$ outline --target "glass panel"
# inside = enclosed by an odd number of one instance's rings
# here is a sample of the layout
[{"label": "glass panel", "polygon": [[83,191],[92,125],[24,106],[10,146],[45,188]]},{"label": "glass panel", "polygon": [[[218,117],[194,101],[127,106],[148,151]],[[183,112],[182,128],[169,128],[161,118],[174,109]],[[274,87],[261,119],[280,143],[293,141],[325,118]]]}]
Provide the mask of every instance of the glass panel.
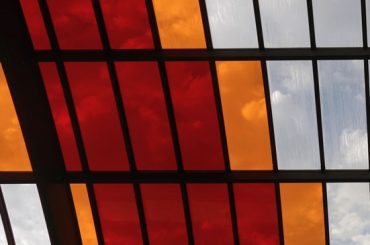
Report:
[{"label": "glass panel", "polygon": [[229,205],[228,192],[226,184],[187,184],[188,193],[190,210],[195,244],[233,244],[233,237],[231,219]]},{"label": "glass panel", "polygon": [[284,236],[284,241],[286,245],[294,244],[310,245],[315,244],[325,244],[325,236],[324,217],[323,208],[322,183],[282,183],[280,187],[281,202]]},{"label": "glass panel", "polygon": [[27,25],[32,41],[35,50],[36,49],[49,49],[51,48],[49,40],[43,20],[41,12],[37,1],[35,0],[20,0],[21,5],[26,21]]},{"label": "glass panel", "polygon": [[10,92],[8,86],[1,64],[0,65],[0,133],[0,171],[32,171],[31,165],[18,119]]},{"label": "glass panel", "polygon": [[118,170],[128,170],[129,168],[120,122],[108,71],[106,64],[102,62],[67,62],[65,65],[70,84],[79,122],[87,156],[91,170],[97,171]]},{"label": "glass panel", "polygon": [[78,224],[83,245],[93,245],[98,244],[95,228],[94,222],[91,209],[89,198],[85,184],[70,184],[72,196],[77,217]]},{"label": "glass panel", "polygon": [[316,43],[318,47],[363,47],[362,38],[361,6],[360,0],[350,0],[352,1],[344,0],[312,0],[313,4]]},{"label": "glass panel", "polygon": [[188,244],[187,237],[187,232],[185,223],[184,212],[180,187],[176,184],[142,184],[141,187],[143,201],[147,226],[149,235],[150,244],[166,245],[165,244],[171,245],[174,244]]},{"label": "glass panel", "polygon": [[258,43],[256,29],[254,10],[252,0],[231,0],[227,1],[221,0],[206,0],[207,10],[213,45],[214,48],[258,48]]},{"label": "glass panel", "polygon": [[366,0],[366,14],[367,30],[367,45],[369,48],[370,44],[369,46],[370,40],[370,0]]},{"label": "glass panel", "polygon": [[153,0],[153,2],[155,13],[159,31],[162,47],[166,49],[185,48],[206,48],[205,40],[201,15],[199,5],[199,1],[195,0]]},{"label": "glass panel", "polygon": [[132,185],[126,184],[95,184],[94,187],[96,200],[105,243],[106,245],[129,244],[142,244],[141,232],[140,227],[135,197]]},{"label": "glass panel", "polygon": [[260,62],[256,61],[218,61],[216,64],[225,125],[231,168],[234,170],[272,170],[272,163],[269,131],[267,117],[265,98],[262,74]]},{"label": "glass panel", "polygon": [[128,122],[132,144],[135,155],[136,165],[139,170],[176,170],[176,162],[168,119],[167,110],[164,98],[158,66],[155,62],[118,62],[116,66],[120,84],[121,92]]},{"label": "glass panel", "polygon": [[102,45],[100,39],[96,20],[91,1],[87,0],[70,0],[66,1],[54,0],[47,0],[52,20],[58,40],[61,49],[101,49]]},{"label": "glass panel", "polygon": [[74,134],[65,100],[63,91],[55,63],[49,62],[41,62],[39,64],[42,75],[48,98],[51,108],[61,147],[65,164],[68,171],[78,171],[82,169],[81,166],[79,155],[75,139]]},{"label": "glass panel", "polygon": [[267,244],[271,245],[276,244],[276,245],[280,244],[279,239],[279,233],[277,209],[275,194],[275,185],[270,183],[268,184],[234,184],[234,191],[236,211],[237,217],[239,238],[240,244]]},{"label": "glass panel", "polygon": [[153,44],[152,35],[149,23],[148,14],[144,0],[102,0],[100,1],[103,13],[107,31],[109,36],[111,47],[114,49],[149,49],[153,48]]},{"label": "glass panel", "polygon": [[310,43],[308,19],[307,4],[306,0],[263,0],[259,2],[261,16],[261,20],[263,29],[264,45],[269,48],[288,47],[309,47]]},{"label": "glass panel", "polygon": [[329,169],[368,169],[368,154],[367,131],[366,112],[364,72],[363,61],[357,60],[341,60],[337,61],[319,61],[319,76],[321,104],[324,146],[326,166]]},{"label": "glass panel", "polygon": [[268,61],[267,65],[269,80],[272,111],[278,164],[279,169],[320,169],[320,157],[318,139],[315,99],[312,65],[311,61]]},{"label": "glass panel", "polygon": [[187,170],[220,170],[224,169],[223,156],[217,115],[210,71],[208,62],[167,62],[166,64],[176,121],[184,167]]},{"label": "glass panel", "polygon": [[3,223],[1,217],[0,220],[0,244],[8,245],[8,244],[4,228]]},{"label": "glass panel", "polygon": [[42,245],[51,244],[50,241],[42,208],[37,188],[35,184],[6,184],[1,186],[3,192],[4,198],[13,232],[16,244],[35,244]]},{"label": "glass panel", "polygon": [[370,206],[369,183],[328,183],[327,186],[328,210],[330,242],[332,244],[369,244],[370,240]]}]

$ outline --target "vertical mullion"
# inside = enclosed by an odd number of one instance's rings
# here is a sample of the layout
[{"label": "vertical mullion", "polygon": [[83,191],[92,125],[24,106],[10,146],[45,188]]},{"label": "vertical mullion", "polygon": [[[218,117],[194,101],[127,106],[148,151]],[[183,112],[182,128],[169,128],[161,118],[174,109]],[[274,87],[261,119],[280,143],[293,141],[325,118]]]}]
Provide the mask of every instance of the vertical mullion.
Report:
[{"label": "vertical mullion", "polygon": [[279,235],[280,245],[284,245],[285,241],[284,240],[283,220],[282,215],[281,198],[280,193],[280,183],[277,181],[276,180],[274,184],[275,190],[276,202],[278,221],[279,231]]},{"label": "vertical mullion", "polygon": [[322,189],[323,205],[324,217],[325,235],[325,241],[327,245],[329,245],[330,244],[329,229],[328,210],[327,197],[327,192],[326,183],[328,182],[324,181],[322,183]]},{"label": "vertical mullion", "polygon": [[367,23],[366,6],[366,0],[361,0],[361,8],[362,24],[362,29],[363,43],[363,47],[366,48],[367,48]]},{"label": "vertical mullion", "polygon": [[258,0],[253,0],[253,4],[255,16],[256,27],[258,40],[259,48],[260,49],[262,50],[265,49],[264,44],[263,33],[262,29],[261,16],[260,11],[259,4]]},{"label": "vertical mullion", "polygon": [[310,38],[311,48],[313,49],[317,48],[316,47],[315,31],[314,24],[313,7],[312,0],[307,0],[307,6],[308,16],[309,30]]},{"label": "vertical mullion", "polygon": [[6,238],[8,243],[8,245],[15,245],[15,241],[11,225],[4,198],[3,193],[1,187],[0,188],[0,209],[1,217],[4,228],[6,234]]},{"label": "vertical mullion", "polygon": [[[367,117],[367,129],[368,135],[370,131],[370,97],[369,74],[369,64],[368,59],[364,59],[364,70],[365,88],[366,111]],[[369,166],[369,170],[370,168],[370,142],[369,135],[368,136],[368,152]]]}]

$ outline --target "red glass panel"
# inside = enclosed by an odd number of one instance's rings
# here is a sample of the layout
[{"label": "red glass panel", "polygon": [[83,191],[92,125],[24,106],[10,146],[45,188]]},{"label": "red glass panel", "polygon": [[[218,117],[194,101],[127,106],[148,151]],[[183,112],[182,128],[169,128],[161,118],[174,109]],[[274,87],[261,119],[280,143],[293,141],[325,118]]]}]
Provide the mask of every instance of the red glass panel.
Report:
[{"label": "red glass panel", "polygon": [[154,62],[118,62],[116,65],[118,75],[128,123],[137,166],[138,170],[176,170],[176,163],[171,135],[161,82],[161,80],[157,64]]},{"label": "red glass panel", "polygon": [[66,1],[54,0],[47,0],[52,19],[59,44],[61,49],[101,49],[102,45],[100,39],[96,20],[91,1],[87,0],[70,0]]},{"label": "red glass panel", "polygon": [[136,202],[132,186],[128,184],[95,184],[94,187],[98,211],[102,228],[105,245],[137,244],[142,244],[141,232],[140,227],[137,209]]},{"label": "red glass panel", "polygon": [[228,192],[226,184],[187,184],[188,193],[192,224],[195,244],[234,244],[230,211],[229,206]]},{"label": "red glass panel", "polygon": [[184,208],[183,210],[181,191],[179,185],[173,184],[142,184],[141,188],[146,220],[149,236],[150,244],[166,245],[165,244],[171,245],[174,244],[179,245],[184,244],[188,244],[187,238],[187,234],[184,215]]},{"label": "red glass panel", "polygon": [[55,63],[51,62],[41,62],[39,64],[45,87],[50,105],[58,136],[66,168],[69,171],[81,171],[81,165],[78,150],[76,143],[72,126],[65,100],[63,91]]},{"label": "red glass panel", "polygon": [[111,46],[114,49],[153,49],[153,44],[152,35],[149,23],[148,15],[145,3],[145,0],[101,0],[101,5],[108,34]]},{"label": "red glass panel", "polygon": [[220,170],[224,169],[223,157],[216,108],[210,71],[208,62],[167,62],[166,64],[176,121],[180,144],[183,158],[184,168],[188,170]]},{"label": "red glass panel", "polygon": [[96,171],[129,170],[121,126],[109,75],[107,65],[102,62],[67,62],[65,65],[72,93],[83,140],[89,164],[91,170]]},{"label": "red glass panel", "polygon": [[43,20],[42,16],[37,0],[20,0],[21,5],[26,21],[28,29],[29,30],[32,41],[35,50],[36,49],[49,49],[51,48],[49,40]]},{"label": "red glass panel", "polygon": [[279,240],[278,219],[276,207],[275,191],[274,184],[234,184],[234,192],[239,236],[240,244],[267,244],[271,245],[276,244],[280,244]]}]

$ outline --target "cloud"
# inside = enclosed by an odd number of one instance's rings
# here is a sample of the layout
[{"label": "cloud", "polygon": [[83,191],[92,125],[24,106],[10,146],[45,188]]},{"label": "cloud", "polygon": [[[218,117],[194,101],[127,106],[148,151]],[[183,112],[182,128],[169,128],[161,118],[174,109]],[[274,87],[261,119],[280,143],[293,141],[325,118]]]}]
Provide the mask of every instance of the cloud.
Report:
[{"label": "cloud", "polygon": [[368,162],[368,145],[367,134],[366,130],[354,129],[356,130],[350,129],[344,129],[340,137],[340,147],[341,159],[343,159],[342,163],[338,162],[341,164],[340,168],[348,167],[349,168],[359,167],[359,168]]}]

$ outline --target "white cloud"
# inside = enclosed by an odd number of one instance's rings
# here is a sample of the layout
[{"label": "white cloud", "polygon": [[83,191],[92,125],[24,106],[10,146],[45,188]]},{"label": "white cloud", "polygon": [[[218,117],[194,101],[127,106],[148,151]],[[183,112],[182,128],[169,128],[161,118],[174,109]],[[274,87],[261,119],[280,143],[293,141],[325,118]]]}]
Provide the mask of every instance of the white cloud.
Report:
[{"label": "white cloud", "polygon": [[336,167],[340,168],[359,168],[363,167],[367,168],[368,160],[368,148],[367,131],[363,130],[355,129],[356,130],[348,129],[344,129],[340,137],[340,150],[342,162],[339,162],[338,158],[338,164],[341,165]]}]

